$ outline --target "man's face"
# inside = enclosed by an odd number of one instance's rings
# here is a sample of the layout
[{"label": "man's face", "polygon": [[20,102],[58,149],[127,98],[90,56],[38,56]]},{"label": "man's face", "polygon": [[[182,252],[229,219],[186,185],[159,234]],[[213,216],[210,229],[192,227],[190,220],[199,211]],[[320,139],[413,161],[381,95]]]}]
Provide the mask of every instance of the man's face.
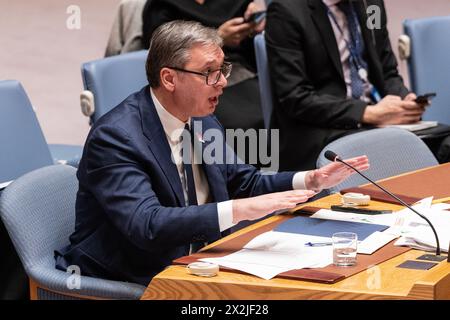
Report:
[{"label": "man's face", "polygon": [[[183,72],[177,72],[177,81],[175,93],[175,97],[177,105],[183,107],[183,112],[187,117],[192,116],[197,117],[210,115],[214,112],[227,81],[223,75],[220,75],[219,81],[214,85],[207,85],[205,77],[201,75]],[[211,45],[207,46],[196,45],[190,51],[190,61],[182,68],[187,70],[204,73],[213,70],[221,69],[224,59],[224,53],[220,47]]]}]

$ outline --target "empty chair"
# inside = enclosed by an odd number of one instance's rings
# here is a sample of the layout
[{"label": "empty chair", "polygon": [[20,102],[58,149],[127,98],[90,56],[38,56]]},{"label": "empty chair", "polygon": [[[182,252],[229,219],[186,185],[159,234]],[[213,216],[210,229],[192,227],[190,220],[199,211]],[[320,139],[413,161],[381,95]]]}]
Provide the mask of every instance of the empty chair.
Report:
[{"label": "empty chair", "polygon": [[68,243],[69,235],[73,232],[75,223],[75,202],[78,185],[75,168],[63,165],[52,165],[31,172],[17,179],[5,189],[0,200],[0,211],[1,217],[25,269],[30,279],[30,293],[32,299],[59,299],[82,298],[127,299],[139,299],[145,290],[144,286],[138,284],[100,279],[80,275],[79,271],[74,265],[73,274],[55,269],[54,250],[62,247]]},{"label": "empty chair", "polygon": [[81,69],[83,82],[85,91],[81,93],[80,101],[83,114],[90,117],[91,125],[102,116],[116,106],[132,93],[139,90],[148,83],[146,76],[145,66],[148,51],[142,49],[141,51],[133,52],[105,58],[89,62],[83,64]]},{"label": "empty chair", "polygon": [[262,109],[265,128],[269,130],[273,107],[273,99],[271,86],[270,77],[267,54],[265,43],[264,33],[260,33],[254,37],[254,42],[256,61],[257,68],[258,74],[258,79],[260,90],[261,105]]},{"label": "empty chair", "polygon": [[[341,159],[349,158],[364,154],[369,157],[370,168],[364,173],[373,180],[378,180],[403,173],[431,166],[437,165],[438,162],[432,153],[422,140],[412,133],[406,130],[395,128],[379,128],[360,132],[345,136],[330,143],[321,151],[317,161],[317,167],[322,167],[330,162],[324,156],[325,150],[330,150],[339,155]],[[347,188],[361,185],[368,182],[356,173],[340,184],[330,189],[329,192],[335,192]]]},{"label": "empty chair", "polygon": [[450,42],[448,38],[450,31],[450,16],[437,17],[409,20],[405,20],[403,25],[405,34],[409,37],[409,42],[410,54],[408,57],[408,67],[411,85],[412,90],[419,95],[431,92],[436,92],[437,96],[433,101],[432,106],[424,113],[423,120],[434,120],[445,124],[450,125],[450,92],[449,88],[450,72]]},{"label": "empty chair", "polygon": [[82,146],[57,145],[47,145],[46,141],[34,111],[26,93],[20,83],[14,80],[5,80],[0,82],[0,183],[10,181],[29,171],[54,163],[61,162],[77,166],[82,154]]}]

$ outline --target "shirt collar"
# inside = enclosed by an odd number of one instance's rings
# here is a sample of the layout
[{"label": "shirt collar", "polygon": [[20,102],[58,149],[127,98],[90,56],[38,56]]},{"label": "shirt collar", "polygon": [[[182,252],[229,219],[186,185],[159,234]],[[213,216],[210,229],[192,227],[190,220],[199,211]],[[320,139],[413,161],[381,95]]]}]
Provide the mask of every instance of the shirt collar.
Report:
[{"label": "shirt collar", "polygon": [[190,126],[190,117],[186,123],[181,121],[170,113],[164,107],[159,101],[154,94],[152,88],[150,88],[151,97],[153,101],[158,115],[162,124],[164,130],[167,136],[171,141],[175,143],[179,142],[180,137],[182,132],[187,122]]},{"label": "shirt collar", "polygon": [[324,4],[328,6],[328,7],[337,5],[340,1],[341,3],[341,0],[322,0]]}]

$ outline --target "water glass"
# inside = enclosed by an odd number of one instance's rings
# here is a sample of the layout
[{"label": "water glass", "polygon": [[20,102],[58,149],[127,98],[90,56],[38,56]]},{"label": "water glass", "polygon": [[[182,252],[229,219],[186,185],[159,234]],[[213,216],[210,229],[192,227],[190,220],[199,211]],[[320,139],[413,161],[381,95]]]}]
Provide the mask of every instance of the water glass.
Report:
[{"label": "water glass", "polygon": [[334,265],[339,266],[354,266],[356,263],[357,250],[357,246],[358,238],[356,233],[350,232],[340,232],[333,234],[332,238],[333,248],[333,261]]}]

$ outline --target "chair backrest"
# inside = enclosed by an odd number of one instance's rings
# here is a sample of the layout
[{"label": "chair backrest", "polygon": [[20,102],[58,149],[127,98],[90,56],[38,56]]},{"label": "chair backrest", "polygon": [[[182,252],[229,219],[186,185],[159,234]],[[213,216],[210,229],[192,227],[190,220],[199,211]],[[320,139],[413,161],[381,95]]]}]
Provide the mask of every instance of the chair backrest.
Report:
[{"label": "chair backrest", "polygon": [[273,99],[270,79],[270,75],[266,47],[265,42],[264,33],[260,33],[254,37],[254,42],[256,61],[257,68],[258,74],[258,79],[260,90],[261,105],[263,113],[264,124],[266,129],[270,129],[270,124],[273,108]]},{"label": "chair backrest", "polygon": [[[421,139],[411,132],[402,129],[394,128],[379,128],[360,132],[343,137],[328,144],[321,152],[317,161],[317,167],[321,167],[330,162],[324,156],[325,150],[330,150],[334,152],[344,159],[366,154],[369,158],[370,168],[364,173],[373,180],[378,180],[406,172],[411,171],[438,164],[438,162],[432,153]],[[330,189],[329,192],[335,192],[343,189],[369,183],[358,174],[354,174],[340,184]]]},{"label": "chair backrest", "polygon": [[18,81],[12,80],[0,81],[0,183],[11,181],[28,172],[41,167],[53,164],[52,156],[38,121],[35,113],[24,89]]},{"label": "chair backrest", "polygon": [[145,66],[148,50],[142,50],[136,52],[126,53],[121,55],[109,57],[85,63],[82,66],[82,77],[85,90],[91,91],[94,96],[95,108],[94,113],[90,116],[92,124],[93,123],[117,105],[132,93],[139,90],[148,83],[146,76]]},{"label": "chair backrest", "polygon": [[411,54],[408,60],[408,67],[412,91],[418,94],[424,94],[430,92],[436,92],[437,96],[433,101],[431,107],[424,113],[423,120],[433,120],[450,125],[450,92],[449,88],[450,72],[450,41],[448,35],[450,32],[450,16],[445,16],[411,20],[405,20],[403,24],[405,34],[410,37],[411,47]]},{"label": "chair backrest", "polygon": [[[4,190],[0,199],[0,214],[6,228],[28,276],[40,286],[42,297],[56,299],[66,298],[71,295],[112,298],[138,299],[146,288],[140,285],[81,276],[79,291],[70,289],[67,284],[71,274],[55,269],[54,250],[59,249],[68,244],[70,234],[74,231],[75,219],[75,203],[78,186],[75,167],[63,165],[53,165],[38,169],[24,175],[16,180]],[[57,293],[66,293],[67,295]]]}]

